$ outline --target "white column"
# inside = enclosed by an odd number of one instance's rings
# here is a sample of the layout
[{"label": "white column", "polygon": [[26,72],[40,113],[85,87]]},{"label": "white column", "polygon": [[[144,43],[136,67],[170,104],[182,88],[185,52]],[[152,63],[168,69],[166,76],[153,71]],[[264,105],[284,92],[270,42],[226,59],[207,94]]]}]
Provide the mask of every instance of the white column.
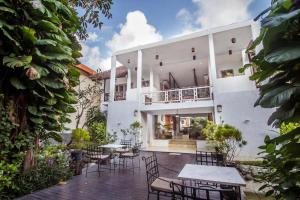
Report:
[{"label": "white column", "polygon": [[[255,40],[260,34],[260,30],[261,28],[260,23],[255,22],[254,21],[251,25],[252,39],[254,42]],[[263,47],[263,45],[261,44],[259,45],[255,48],[256,55]]]},{"label": "white column", "polygon": [[128,67],[127,78],[127,87],[126,96],[126,100],[130,99],[129,98],[129,94],[130,96],[129,92],[131,88],[131,71],[130,67]]},{"label": "white column", "polygon": [[152,66],[150,69],[150,81],[149,82],[150,86],[149,84],[150,88],[150,92],[153,92],[154,88],[154,74]]},{"label": "white column", "polygon": [[213,36],[212,34],[209,34],[209,52],[210,66],[210,70],[209,70],[211,74],[212,84],[214,85],[215,82],[217,78],[216,64],[215,55],[214,45]]},{"label": "white column", "polygon": [[137,67],[137,98],[139,105],[139,112],[140,110],[141,99],[142,85],[142,51],[140,50],[138,50]]},{"label": "white column", "polygon": [[148,113],[147,114],[147,138],[146,136],[147,140],[146,138],[147,142],[146,140],[146,146],[150,146],[152,141],[153,141],[154,131],[153,116],[152,114]]},{"label": "white column", "polygon": [[212,88],[214,96],[214,109],[215,119],[215,123],[220,124],[221,122],[221,115],[218,113],[216,108],[218,104],[217,93],[217,87],[216,83],[217,79],[217,74],[216,65],[215,54],[214,45],[213,36],[210,32],[209,37],[209,52],[210,66],[211,80],[213,88]]},{"label": "white column", "polygon": [[115,86],[116,72],[116,57],[114,54],[111,58],[111,69],[110,84],[110,93],[109,100],[110,102],[114,101],[115,90]]}]

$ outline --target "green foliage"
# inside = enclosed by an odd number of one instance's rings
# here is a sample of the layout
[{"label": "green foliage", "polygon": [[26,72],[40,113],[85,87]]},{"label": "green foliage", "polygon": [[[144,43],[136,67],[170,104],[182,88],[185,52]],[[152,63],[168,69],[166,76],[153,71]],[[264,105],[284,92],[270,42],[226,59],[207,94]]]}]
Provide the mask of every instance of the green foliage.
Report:
[{"label": "green foliage", "polygon": [[[23,161],[23,152],[21,152],[21,148],[26,145],[32,143],[34,138],[28,132],[25,134],[20,134],[16,136],[12,141],[11,136],[11,132],[15,130],[19,125],[12,123],[7,112],[5,108],[0,103],[0,114],[1,118],[0,123],[0,163],[0,199],[2,199],[1,196],[8,190],[16,189],[17,187],[14,181],[14,179],[19,171]],[[2,94],[0,97],[0,102],[4,99]]]},{"label": "green foliage", "polygon": [[89,130],[91,137],[91,141],[98,144],[102,145],[104,144],[113,143],[115,142],[117,138],[116,133],[112,134],[106,132],[106,125],[104,122],[100,122],[100,123],[95,122],[90,126]]},{"label": "green foliage", "polygon": [[212,121],[210,121],[208,120],[205,127],[203,128],[203,132],[207,139],[210,140],[214,140],[214,134],[216,131],[218,127],[219,126]]},{"label": "green foliage", "polygon": [[111,7],[114,1],[110,0],[92,0],[94,1],[88,0],[67,0],[75,7],[81,7],[82,10],[83,8],[84,13],[81,17],[80,15],[81,28],[78,32],[77,36],[78,35],[80,39],[85,39],[88,37],[87,30],[88,24],[90,24],[95,28],[99,28],[100,30],[103,24],[100,20],[103,16],[109,19],[113,16],[110,12]]},{"label": "green foliage", "polygon": [[[1,76],[0,81],[0,92],[4,95],[1,104],[5,108],[5,112],[14,114],[9,114],[9,120],[17,126],[10,134],[10,139],[13,144],[16,137],[26,137],[30,136],[42,139],[52,138],[61,141],[59,134],[65,128],[64,123],[69,122],[68,114],[73,108],[69,99],[76,96],[75,91],[71,88],[78,84],[79,71],[74,67],[77,57],[73,55],[78,53],[81,48],[74,48],[74,44],[78,44],[74,35],[80,27],[80,23],[73,8],[65,1],[52,0],[18,1],[9,0],[0,2],[1,9],[0,14],[0,72]],[[27,151],[33,144],[34,140],[29,140],[18,148],[21,151]],[[53,66],[60,67],[61,71],[54,70]]]},{"label": "green foliage", "polygon": [[198,117],[196,117],[192,119],[191,124],[190,134],[197,138],[197,137],[202,136],[204,126],[205,127],[206,127],[208,120]]},{"label": "green foliage", "polygon": [[88,127],[89,127],[94,123],[106,123],[106,119],[105,115],[101,112],[99,106],[91,106],[93,107],[89,108],[86,114],[86,124],[84,124]]},{"label": "green foliage", "polygon": [[297,128],[300,127],[300,123],[285,123],[283,122],[280,126],[280,133],[281,135],[284,134],[288,133]]},{"label": "green foliage", "polygon": [[[87,110],[88,112],[90,108],[97,112],[96,109],[98,108],[100,111],[100,95],[104,91],[100,89],[101,83],[101,82],[97,80],[93,80],[93,83],[87,82],[88,83],[84,83],[89,80],[85,79],[82,79],[84,80],[81,80],[79,85],[78,88],[78,101],[76,107],[77,111],[76,120],[76,128],[78,128],[82,117]],[[93,117],[95,115],[91,115],[90,110],[88,118],[89,117]],[[83,126],[87,125],[86,122]],[[89,120],[91,119],[86,119]]]},{"label": "green foliage", "polygon": [[207,121],[207,124],[203,131],[206,136],[208,140],[213,141],[214,144],[216,148],[217,152],[221,152],[225,154],[227,162],[232,162],[238,153],[238,150],[248,143],[243,139],[242,134],[239,130],[234,127],[230,125],[226,124],[217,125],[210,121]]},{"label": "green foliage", "polygon": [[19,173],[12,179],[14,186],[8,189],[3,193],[0,192],[1,199],[7,199],[13,198],[27,194],[43,188],[49,187],[58,183],[62,181],[68,180],[72,175],[72,173],[69,168],[69,161],[65,153],[64,147],[60,146],[45,146],[35,155],[35,159],[37,163],[36,166],[25,173],[21,174]]},{"label": "green foliage", "polygon": [[83,148],[85,142],[90,140],[90,135],[88,131],[80,128],[76,128],[78,129],[74,129],[72,132],[71,140],[72,142],[70,146],[70,148],[78,149],[78,150]]},{"label": "green foliage", "polygon": [[290,123],[299,123],[300,115],[300,64],[300,41],[299,37],[300,31],[300,2],[289,0],[273,0],[270,8],[260,14],[259,17],[263,17],[261,21],[262,26],[260,35],[249,48],[248,51],[253,51],[261,44],[263,47],[253,58],[251,63],[241,69],[244,70],[248,67],[255,67],[257,72],[252,75],[251,79],[257,81],[260,85],[260,96],[255,105],[267,108],[276,108],[276,111],[269,117],[268,124],[272,124],[277,127],[284,123],[281,136],[271,139],[267,136],[265,139],[265,145],[262,146],[263,164],[265,168],[265,173],[261,173],[258,177],[260,181],[266,183],[260,188],[268,190],[267,195],[273,195],[278,199],[295,199],[299,198],[300,190],[300,156],[299,152],[300,146],[300,128],[285,127]]}]

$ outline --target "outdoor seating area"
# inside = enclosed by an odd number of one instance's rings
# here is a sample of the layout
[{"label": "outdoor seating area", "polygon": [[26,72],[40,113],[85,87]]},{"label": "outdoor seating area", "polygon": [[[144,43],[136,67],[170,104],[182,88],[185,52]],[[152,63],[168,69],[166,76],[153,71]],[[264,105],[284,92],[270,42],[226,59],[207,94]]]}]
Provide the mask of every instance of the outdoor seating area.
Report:
[{"label": "outdoor seating area", "polygon": [[[90,144],[86,145],[83,152],[83,161],[85,165],[85,176],[87,177],[89,173],[97,172],[100,177],[101,172],[105,172],[105,170],[115,171],[117,168],[120,172],[121,169],[126,169],[134,171],[135,168],[140,168],[140,156],[139,158],[140,153],[141,143],[139,143],[132,145],[132,140],[121,140],[121,144],[108,144],[104,145]],[[97,164],[97,170],[89,170],[91,164]],[[137,161],[137,165],[135,165],[135,160]]]},{"label": "outdoor seating area", "polygon": [[[207,152],[197,152],[197,154],[181,154],[145,152],[141,151],[139,156],[142,156],[143,161],[140,168],[133,173],[130,170],[135,166],[139,166],[139,160],[126,155],[122,156],[108,157],[103,154],[91,153],[87,153],[88,157],[97,161],[105,161],[122,159],[130,159],[129,165],[124,164],[110,165],[120,168],[117,170],[113,170],[117,168],[101,168],[100,165],[91,165],[84,170],[91,172],[101,170],[101,173],[92,173],[87,176],[83,175],[76,176],[65,184],[59,185],[39,191],[19,199],[79,199],[83,198],[88,199],[112,199],[116,200],[121,199],[200,199],[211,199],[220,200],[224,199],[237,200],[244,199],[244,194],[241,192],[246,184],[236,168],[230,167],[225,167],[220,159],[220,155]],[[102,145],[102,148],[109,149],[113,149],[112,155],[118,154],[117,150],[125,149],[123,145],[113,144]],[[97,151],[90,147],[89,151]],[[137,155],[133,151],[131,155]],[[199,162],[200,157],[203,160]]]}]

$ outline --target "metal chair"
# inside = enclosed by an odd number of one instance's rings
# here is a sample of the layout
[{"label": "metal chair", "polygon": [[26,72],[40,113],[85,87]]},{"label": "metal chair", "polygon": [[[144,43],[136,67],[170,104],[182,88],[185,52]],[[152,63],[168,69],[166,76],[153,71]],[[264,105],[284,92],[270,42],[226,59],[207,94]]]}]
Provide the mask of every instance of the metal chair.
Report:
[{"label": "metal chair", "polygon": [[151,194],[156,195],[158,200],[159,198],[160,200],[160,195],[166,196],[168,197],[172,197],[172,189],[170,185],[171,182],[182,183],[182,181],[181,180],[164,177],[161,177],[159,173],[159,168],[158,170],[159,165],[157,161],[157,158],[155,153],[153,153],[153,155],[148,157],[144,157],[142,158],[145,163],[147,184],[148,194],[147,199],[149,200],[150,193]]},{"label": "metal chair", "polygon": [[225,158],[224,154],[219,153],[215,152],[208,152],[200,151],[196,150],[196,164],[205,165],[221,166],[225,166]]},{"label": "metal chair", "polygon": [[178,199],[187,200],[191,199],[192,200],[209,200],[214,199],[214,200],[218,199],[223,200],[236,200],[238,199],[238,195],[234,189],[235,188],[223,189],[217,186],[216,187],[208,185],[201,185],[195,186],[177,183],[176,182],[172,182],[171,181],[170,186],[172,189],[172,200]]},{"label": "metal chair", "polygon": [[125,146],[127,148],[131,148],[132,146],[132,141],[130,140],[124,140],[122,139],[120,143],[120,144]]},{"label": "metal chair", "polygon": [[140,170],[140,153],[141,143],[139,143],[135,145],[130,151],[130,152],[121,153],[119,156],[119,165],[121,165],[121,159],[123,162],[122,161],[123,168],[126,167],[127,169],[127,160],[131,160],[131,166],[132,164],[131,168],[133,171],[133,173],[135,168],[136,168],[134,164],[134,161],[137,157],[138,161],[138,167]]},{"label": "metal chair", "polygon": [[96,163],[98,168],[97,167],[97,171],[100,177],[101,166],[103,163],[104,162],[109,162],[111,157],[111,154],[103,154],[103,152],[102,148],[101,148],[96,145],[86,145],[85,151],[84,162],[87,164],[86,169],[86,178],[87,176],[89,165],[91,163]]}]

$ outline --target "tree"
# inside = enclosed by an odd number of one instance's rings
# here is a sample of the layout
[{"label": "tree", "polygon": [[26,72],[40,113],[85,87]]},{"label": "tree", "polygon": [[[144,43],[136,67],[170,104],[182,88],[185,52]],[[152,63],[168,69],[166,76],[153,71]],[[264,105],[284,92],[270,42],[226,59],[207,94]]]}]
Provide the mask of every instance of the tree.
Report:
[{"label": "tree", "polygon": [[[96,80],[93,80],[93,83],[87,83],[89,84],[85,86],[85,84],[87,81],[87,79],[84,79],[80,81],[78,88],[78,102],[76,105],[77,112],[76,117],[76,128],[78,128],[82,117],[86,112],[89,109],[96,105],[100,105],[100,96],[103,91],[103,90],[100,89],[100,82]],[[83,127],[85,124],[84,122]],[[98,107],[100,110],[99,106]]]},{"label": "tree", "polygon": [[87,30],[88,24],[92,24],[94,28],[99,28],[100,30],[103,24],[101,20],[101,15],[109,19],[113,16],[110,12],[111,7],[113,3],[112,0],[69,0],[70,4],[74,7],[78,7],[84,10],[84,12],[82,16],[81,15],[79,21],[80,19],[81,26],[77,33],[77,34],[80,40],[85,39],[88,37]]},{"label": "tree", "polygon": [[[74,67],[76,60],[80,55],[79,50],[75,44],[78,44],[74,35],[79,28],[80,24],[75,12],[67,3],[54,0],[34,1],[25,1],[10,0],[6,1],[0,1],[1,6],[0,37],[0,58],[1,62],[0,73],[2,75],[0,81],[0,92],[4,97],[0,102],[9,116],[11,122],[17,124],[17,128],[13,129],[10,135],[10,140],[13,142],[18,135],[22,134],[33,137],[37,149],[39,139],[54,138],[60,140],[59,134],[64,128],[64,123],[69,122],[68,113],[76,111],[72,104],[77,102],[75,91],[73,89],[78,83],[79,72]],[[27,169],[34,163],[32,160],[32,152],[29,148],[31,144],[25,144],[14,151],[24,150],[26,153],[24,168]]]},{"label": "tree", "polygon": [[[270,8],[262,12],[257,18],[262,17],[261,24],[261,32],[259,36],[247,50],[249,52],[254,52],[260,43],[263,47],[253,58],[250,64],[245,65],[241,71],[249,67],[255,68],[256,72],[250,78],[259,84],[260,96],[255,105],[267,108],[276,108],[276,111],[269,117],[268,124],[278,127],[283,123],[299,122],[300,116],[300,39],[300,0],[273,0]],[[283,134],[271,139],[268,135],[265,139],[265,143],[262,147],[263,164],[266,170],[259,177],[261,181],[265,183],[261,189],[268,189],[267,195],[273,195],[278,199],[295,199],[299,198],[300,190],[300,127],[296,127],[285,134]]]},{"label": "tree", "polygon": [[[62,0],[0,0],[0,108],[1,112],[0,121],[0,198],[2,193],[11,189],[16,189],[13,181],[17,174],[26,171],[35,164],[33,151],[38,152],[40,140],[44,141],[51,137],[61,142],[60,132],[65,129],[64,124],[70,121],[68,114],[76,111],[73,105],[77,103],[77,97],[74,89],[79,83],[79,72],[74,66],[80,56],[80,45],[75,37],[76,33],[83,39],[86,35],[79,35],[86,32],[87,23],[100,24],[99,18],[92,13],[101,10],[106,14],[111,7],[104,3],[110,1],[92,1],[96,4],[91,4],[91,1],[83,0],[74,1]],[[79,19],[75,10],[75,6],[84,8],[88,14]]]}]

